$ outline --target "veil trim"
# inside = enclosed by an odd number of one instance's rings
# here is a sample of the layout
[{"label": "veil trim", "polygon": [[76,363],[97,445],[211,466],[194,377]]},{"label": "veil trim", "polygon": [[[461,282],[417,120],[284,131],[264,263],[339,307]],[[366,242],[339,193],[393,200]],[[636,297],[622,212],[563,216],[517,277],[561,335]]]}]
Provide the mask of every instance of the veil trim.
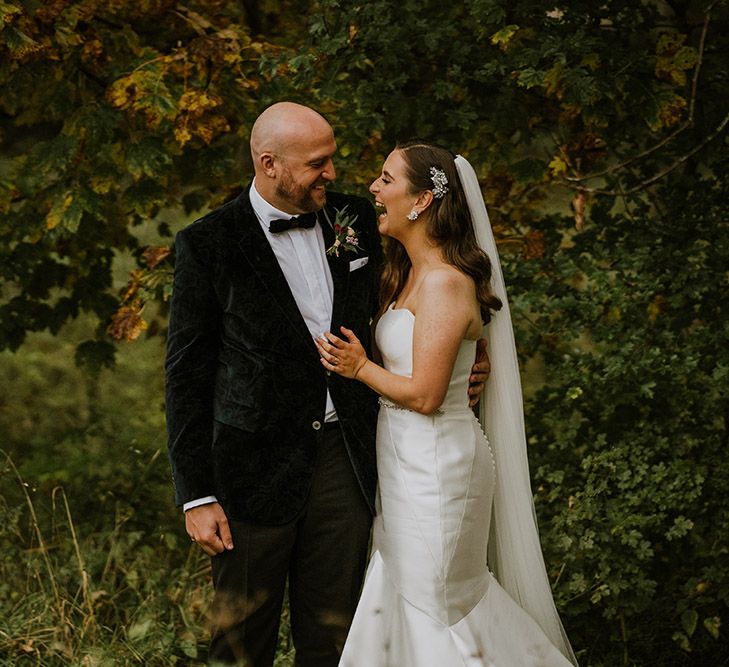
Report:
[{"label": "veil trim", "polygon": [[468,161],[459,154],[454,161],[468,204],[477,241],[492,262],[492,292],[502,301],[502,307],[484,329],[483,335],[487,340],[492,369],[479,409],[479,420],[492,446],[497,470],[497,479],[489,539],[488,559],[490,568],[503,588],[539,625],[551,641],[573,664],[577,663],[555,606],[540,544],[531,488],[526,442],[522,391],[513,329],[504,280],[496,245],[477,175]]}]

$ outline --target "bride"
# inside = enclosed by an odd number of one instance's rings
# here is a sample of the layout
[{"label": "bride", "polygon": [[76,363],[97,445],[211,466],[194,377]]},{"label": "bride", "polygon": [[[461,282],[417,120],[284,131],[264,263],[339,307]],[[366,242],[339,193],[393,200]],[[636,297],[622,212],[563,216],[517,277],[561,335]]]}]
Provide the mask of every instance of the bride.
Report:
[{"label": "bride", "polygon": [[[362,381],[381,395],[377,436],[378,498],[372,554],[362,594],[339,664],[345,667],[568,666],[576,662],[553,603],[537,533],[529,481],[520,384],[509,311],[496,249],[476,175],[467,160],[436,146],[415,143],[398,146],[386,159],[380,177],[369,187],[380,209],[379,231],[391,239],[382,287],[382,306],[374,337],[385,367],[370,361],[354,333],[343,327],[340,336],[329,333],[317,342],[323,364],[329,371]],[[488,337],[493,370],[480,410],[488,441],[467,403],[467,386],[477,338]]]}]

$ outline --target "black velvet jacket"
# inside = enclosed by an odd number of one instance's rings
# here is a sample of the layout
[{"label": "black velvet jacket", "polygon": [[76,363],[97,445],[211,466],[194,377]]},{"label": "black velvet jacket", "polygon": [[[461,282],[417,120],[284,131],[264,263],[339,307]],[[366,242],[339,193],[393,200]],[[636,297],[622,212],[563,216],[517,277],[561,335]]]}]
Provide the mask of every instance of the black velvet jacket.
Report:
[{"label": "black velvet jacket", "polygon": [[[306,501],[313,469],[316,438],[322,437],[327,387],[335,405],[350,458],[366,500],[373,508],[376,474],[374,445],[377,407],[376,394],[359,382],[327,374],[283,274],[253,211],[247,190],[236,199],[189,225],[175,237],[175,272],[166,359],[166,407],[170,457],[178,504],[215,494],[229,517],[279,525],[293,519]],[[339,257],[328,256],[334,289],[331,331],[338,333],[340,324],[352,329],[369,350],[370,320],[375,311],[382,252],[373,209],[368,200],[332,192],[327,194],[327,209],[332,212],[345,206],[358,217],[353,226],[358,234],[361,252],[340,252]],[[326,247],[334,243],[334,232],[320,214]],[[350,261],[368,257],[367,264],[350,271]]]}]

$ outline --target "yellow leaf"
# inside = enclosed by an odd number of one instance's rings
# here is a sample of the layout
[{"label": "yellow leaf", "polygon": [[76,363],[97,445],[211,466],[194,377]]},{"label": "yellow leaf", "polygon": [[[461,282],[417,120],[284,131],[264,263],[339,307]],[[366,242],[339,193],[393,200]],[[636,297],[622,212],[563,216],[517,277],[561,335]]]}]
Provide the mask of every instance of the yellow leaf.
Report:
[{"label": "yellow leaf", "polygon": [[48,230],[52,230],[58,226],[62,220],[63,212],[59,211],[58,207],[54,206],[49,212],[46,217],[46,226]]},{"label": "yellow leaf", "polygon": [[118,108],[124,108],[130,103],[133,98],[134,87],[129,77],[122,77],[113,83],[106,93],[107,98],[112,105]]},{"label": "yellow leaf", "polygon": [[100,194],[107,194],[111,189],[115,181],[112,178],[95,175],[90,180],[90,184],[91,188],[95,193]]},{"label": "yellow leaf", "polygon": [[179,108],[195,116],[202,115],[206,111],[222,105],[223,101],[220,97],[209,93],[205,91],[195,90],[184,92],[179,101]]},{"label": "yellow leaf", "polygon": [[659,38],[656,51],[659,55],[676,53],[683,44],[686,38],[686,34],[676,33],[665,33]]},{"label": "yellow leaf", "polygon": [[666,310],[668,304],[666,298],[662,294],[656,295],[647,308],[648,316],[650,321],[655,321],[659,316],[662,313]]},{"label": "yellow leaf", "polygon": [[[220,115],[207,115],[203,117],[195,119],[187,126],[187,130],[194,136],[198,136],[208,145],[218,133],[230,131],[230,126],[226,118]],[[185,136],[183,131],[181,138]]]},{"label": "yellow leaf", "polygon": [[661,100],[656,117],[651,123],[651,129],[656,131],[662,128],[669,128],[677,124],[683,116],[683,112],[687,105],[686,100],[680,96],[676,95]]},{"label": "yellow leaf", "polygon": [[56,198],[53,203],[49,212],[46,217],[46,226],[49,231],[56,227],[63,221],[65,213],[73,201],[73,197],[71,193],[66,193],[63,198]]},{"label": "yellow leaf", "polygon": [[495,45],[499,45],[503,48],[505,48],[514,35],[519,29],[518,25],[511,24],[506,26],[491,36],[491,43]]},{"label": "yellow leaf", "polygon": [[663,35],[659,40],[657,47],[657,54],[655,68],[655,74],[657,78],[667,80],[678,86],[683,86],[686,82],[686,71],[691,69],[697,64],[699,59],[698,52],[692,47],[682,45],[687,35],[676,34],[678,35]]},{"label": "yellow leaf", "polygon": [[568,166],[567,164],[561,156],[557,155],[550,162],[548,166],[551,173],[553,177],[557,177],[562,174],[567,172]]},{"label": "yellow leaf", "polygon": [[6,25],[11,23],[16,15],[21,14],[22,10],[15,5],[4,2],[0,2],[0,23]]},{"label": "yellow leaf", "polygon": [[697,64],[699,59],[697,51],[693,47],[684,46],[674,55],[673,60],[675,66],[683,70],[687,70],[692,68]]},{"label": "yellow leaf", "polygon": [[565,69],[564,65],[560,63],[556,63],[545,75],[544,80],[546,95],[553,95],[560,99],[563,97],[563,76]]},{"label": "yellow leaf", "polygon": [[175,128],[174,132],[175,138],[179,145],[182,147],[191,140],[192,136],[186,124],[184,124]]},{"label": "yellow leaf", "polygon": [[718,640],[720,635],[721,619],[718,615],[713,617],[708,617],[704,619],[703,624],[705,628],[714,639]]},{"label": "yellow leaf", "polygon": [[76,231],[83,215],[83,208],[79,201],[75,200],[72,192],[67,192],[61,197],[55,198],[46,217],[46,226],[48,230],[54,229],[60,225],[70,232]]}]

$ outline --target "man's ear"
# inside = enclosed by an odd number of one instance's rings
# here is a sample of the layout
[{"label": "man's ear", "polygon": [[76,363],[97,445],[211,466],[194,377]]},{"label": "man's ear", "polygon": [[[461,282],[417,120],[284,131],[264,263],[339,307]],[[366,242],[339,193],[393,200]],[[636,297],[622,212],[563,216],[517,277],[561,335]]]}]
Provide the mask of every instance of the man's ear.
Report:
[{"label": "man's ear", "polygon": [[277,173],[275,156],[271,153],[267,152],[263,152],[258,157],[259,165],[261,168],[262,173],[271,178],[276,178]]}]

